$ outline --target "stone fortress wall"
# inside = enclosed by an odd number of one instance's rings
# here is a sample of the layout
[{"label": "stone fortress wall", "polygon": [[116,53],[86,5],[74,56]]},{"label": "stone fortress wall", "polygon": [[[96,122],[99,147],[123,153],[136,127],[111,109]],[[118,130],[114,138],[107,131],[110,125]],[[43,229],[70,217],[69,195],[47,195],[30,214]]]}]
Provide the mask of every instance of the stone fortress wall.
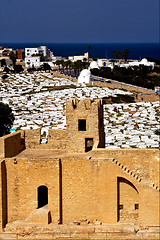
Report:
[{"label": "stone fortress wall", "polygon": [[[103,105],[101,99],[93,102],[89,99],[85,99],[84,101],[79,101],[79,103],[77,99],[73,99],[68,101],[66,105],[66,117],[67,125],[66,130],[58,130],[50,128],[49,131],[48,144],[40,144],[40,136],[41,132],[40,129],[22,130],[16,133],[9,135],[0,138],[0,146],[6,145],[4,146],[6,147],[2,149],[1,154],[5,157],[11,157],[18,154],[23,150],[27,148],[34,149],[65,149],[69,152],[85,152],[85,139],[93,139],[92,144],[90,140],[91,148],[95,143],[95,147],[105,147],[105,141],[103,119]],[[79,131],[79,120],[82,120],[82,125],[85,124],[85,130],[83,129]],[[85,123],[83,123],[84,119]]]},{"label": "stone fortress wall", "polygon": [[159,171],[158,150],[154,149],[104,149],[103,112],[103,104],[101,100],[92,102],[88,99],[78,102],[75,98],[66,103],[66,114],[67,126],[66,130],[56,130],[50,129],[49,136],[47,144],[40,144],[40,129],[34,130],[27,130],[8,135],[4,137],[0,138],[1,163],[0,200],[0,226],[3,228],[16,221],[23,221],[26,223],[40,223],[45,225],[49,223],[72,224],[94,224],[97,222],[104,224],[129,223],[135,223],[145,227],[159,225]]}]

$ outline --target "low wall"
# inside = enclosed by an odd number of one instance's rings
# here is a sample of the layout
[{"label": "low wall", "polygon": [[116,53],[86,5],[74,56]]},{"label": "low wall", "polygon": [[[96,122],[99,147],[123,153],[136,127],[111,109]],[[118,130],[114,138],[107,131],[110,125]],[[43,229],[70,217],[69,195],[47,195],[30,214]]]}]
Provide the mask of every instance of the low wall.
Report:
[{"label": "low wall", "polygon": [[25,144],[26,148],[37,149],[65,149],[67,148],[68,140],[68,134],[66,130],[63,130],[49,129],[48,143],[44,144],[40,144],[40,134],[41,128],[34,130],[25,130],[25,135],[24,133],[25,139]]},{"label": "low wall", "polygon": [[58,130],[50,129],[49,131],[48,146],[49,148],[56,149],[66,149],[68,145],[68,132],[65,130]]},{"label": "low wall", "polygon": [[0,148],[1,156],[5,158],[7,158],[12,157],[18,154],[23,150],[24,150],[25,147],[23,142],[21,138],[21,132],[15,132],[17,133],[10,134],[5,136],[0,139]]},{"label": "low wall", "polygon": [[36,147],[36,146],[40,145],[40,128],[36,129],[28,130],[25,130],[25,135],[24,133],[25,139],[25,144],[26,148],[30,148],[35,149]]}]

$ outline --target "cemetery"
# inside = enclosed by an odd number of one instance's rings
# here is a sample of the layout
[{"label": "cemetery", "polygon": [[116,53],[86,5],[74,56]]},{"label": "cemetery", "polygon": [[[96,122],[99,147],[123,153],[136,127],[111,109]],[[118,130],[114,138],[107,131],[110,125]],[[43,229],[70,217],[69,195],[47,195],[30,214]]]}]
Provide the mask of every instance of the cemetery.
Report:
[{"label": "cemetery", "polygon": [[[66,101],[73,98],[77,98],[79,100],[83,100],[87,98],[94,100],[99,98],[102,99],[110,96],[115,97],[119,94],[132,96],[132,93],[128,91],[123,91],[119,89],[110,89],[106,87],[99,87],[91,86],[87,87],[83,82],[83,85],[65,78],[57,77],[53,76],[52,73],[40,72],[28,73],[26,72],[21,74],[10,74],[5,80],[1,81],[0,88],[0,99],[3,103],[7,103],[11,107],[15,117],[14,125],[10,131],[42,128],[42,132],[47,133],[49,128],[56,129],[66,129]],[[159,123],[159,102],[137,102],[139,103],[107,104],[104,105],[104,123],[106,148],[159,148],[159,136],[154,133],[158,129]],[[46,139],[43,139],[42,143],[46,143]]]}]

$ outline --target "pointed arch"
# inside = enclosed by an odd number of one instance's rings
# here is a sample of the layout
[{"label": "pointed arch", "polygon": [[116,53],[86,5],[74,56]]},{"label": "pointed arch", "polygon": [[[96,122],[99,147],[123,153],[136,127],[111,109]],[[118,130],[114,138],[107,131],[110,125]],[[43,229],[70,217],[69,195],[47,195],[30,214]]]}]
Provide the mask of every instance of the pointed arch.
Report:
[{"label": "pointed arch", "polygon": [[139,214],[139,194],[138,190],[134,184],[127,179],[122,177],[117,177],[117,209],[118,221],[129,222],[135,222],[138,220]]}]

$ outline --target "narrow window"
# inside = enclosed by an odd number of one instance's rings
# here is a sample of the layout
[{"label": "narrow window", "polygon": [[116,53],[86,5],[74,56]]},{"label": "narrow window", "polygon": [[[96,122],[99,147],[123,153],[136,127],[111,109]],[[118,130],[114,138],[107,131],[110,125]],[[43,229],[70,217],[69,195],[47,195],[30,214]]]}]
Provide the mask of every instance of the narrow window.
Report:
[{"label": "narrow window", "polygon": [[119,210],[123,209],[123,205],[121,204],[119,204]]},{"label": "narrow window", "polygon": [[86,119],[79,119],[78,122],[78,130],[81,131],[86,131]]},{"label": "narrow window", "polygon": [[139,209],[139,204],[135,204],[135,210]]}]

